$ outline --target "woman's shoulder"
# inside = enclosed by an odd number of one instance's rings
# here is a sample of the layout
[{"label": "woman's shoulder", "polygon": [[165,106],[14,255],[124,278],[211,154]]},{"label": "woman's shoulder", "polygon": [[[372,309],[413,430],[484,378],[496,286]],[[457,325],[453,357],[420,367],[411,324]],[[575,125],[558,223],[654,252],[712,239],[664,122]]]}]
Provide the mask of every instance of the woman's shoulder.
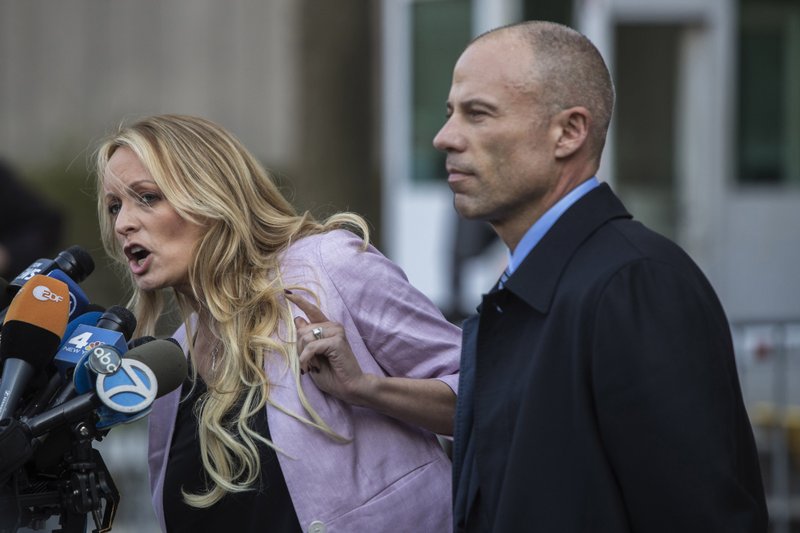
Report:
[{"label": "woman's shoulder", "polygon": [[[310,235],[297,240],[288,247],[284,256],[286,260],[307,259],[313,259],[324,263],[337,262],[342,259],[352,257],[355,253],[363,251],[363,238],[347,230],[341,229],[336,229],[327,232]],[[375,251],[370,246],[368,250]]]},{"label": "woman's shoulder", "polygon": [[349,231],[337,229],[323,233],[311,235],[298,240],[287,249],[280,261],[281,278],[286,286],[297,286],[306,288],[320,295],[326,294],[330,295],[338,294],[340,298],[345,298],[364,290],[365,285],[390,276],[389,272],[396,267],[372,246],[364,247],[363,238]]}]

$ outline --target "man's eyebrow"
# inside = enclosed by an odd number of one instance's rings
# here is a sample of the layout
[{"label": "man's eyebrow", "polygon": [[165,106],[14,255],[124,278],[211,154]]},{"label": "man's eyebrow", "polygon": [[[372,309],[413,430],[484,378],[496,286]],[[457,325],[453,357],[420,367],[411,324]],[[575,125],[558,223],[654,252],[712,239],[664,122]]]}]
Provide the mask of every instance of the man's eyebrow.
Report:
[{"label": "man's eyebrow", "polygon": [[482,107],[488,110],[493,111],[497,111],[498,109],[497,105],[485,99],[481,98],[471,98],[466,100],[459,103],[459,106],[467,109],[477,107]]},{"label": "man's eyebrow", "polygon": [[459,101],[454,104],[451,100],[446,100],[446,109],[448,114],[453,112],[456,107],[467,110],[475,108],[483,108],[492,113],[498,112],[499,108],[497,105],[485,99],[478,97],[474,97],[463,101]]},{"label": "man's eyebrow", "polygon": [[474,97],[465,100],[460,104],[465,106],[469,105],[473,106],[476,105],[482,105],[490,107],[495,107],[495,105],[490,101],[484,98],[478,97]]}]

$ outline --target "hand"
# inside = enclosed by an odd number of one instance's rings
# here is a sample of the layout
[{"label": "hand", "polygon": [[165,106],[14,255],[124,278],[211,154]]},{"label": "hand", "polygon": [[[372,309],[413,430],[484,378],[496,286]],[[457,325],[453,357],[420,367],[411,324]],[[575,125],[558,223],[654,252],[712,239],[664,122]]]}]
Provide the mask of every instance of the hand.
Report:
[{"label": "hand", "polygon": [[357,361],[347,340],[343,326],[335,322],[331,322],[319,308],[304,298],[287,292],[285,297],[303,311],[311,322],[296,316],[294,320],[297,331],[297,349],[302,373],[308,372],[319,389],[341,400],[358,405],[362,392],[369,382],[369,376],[364,374]]}]

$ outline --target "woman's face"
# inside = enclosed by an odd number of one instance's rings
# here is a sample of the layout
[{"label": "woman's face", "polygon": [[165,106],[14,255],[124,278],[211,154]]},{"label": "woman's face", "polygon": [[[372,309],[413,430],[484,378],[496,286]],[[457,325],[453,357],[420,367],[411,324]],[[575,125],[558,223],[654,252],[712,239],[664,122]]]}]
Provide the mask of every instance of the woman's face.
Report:
[{"label": "woman's face", "polygon": [[188,274],[189,266],[193,258],[195,247],[204,231],[202,226],[183,218],[166,200],[151,175],[134,153],[128,147],[118,147],[109,160],[104,176],[103,184],[106,207],[113,222],[117,239],[128,261],[128,266],[139,289],[147,291],[171,287],[191,297]]}]

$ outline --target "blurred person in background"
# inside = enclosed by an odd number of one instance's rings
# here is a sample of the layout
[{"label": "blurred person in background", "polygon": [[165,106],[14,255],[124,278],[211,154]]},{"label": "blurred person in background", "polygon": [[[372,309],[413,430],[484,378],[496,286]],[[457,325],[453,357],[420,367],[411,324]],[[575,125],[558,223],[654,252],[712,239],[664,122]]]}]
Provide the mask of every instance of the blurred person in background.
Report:
[{"label": "blurred person in background", "polygon": [[766,532],[767,514],[756,447],[739,385],[728,322],[716,294],[699,268],[678,246],[635,221],[609,187],[595,178],[615,100],[612,80],[599,52],[584,36],[566,26],[545,22],[529,22],[489,31],[469,44],[455,65],[447,106],[447,120],[433,142],[444,153],[456,210],[466,218],[488,221],[510,250],[509,268],[483,300],[478,315],[466,320],[453,452],[455,529],[460,532],[511,531],[649,533]]},{"label": "blurred person in background", "polygon": [[99,216],[104,247],[129,275],[133,287],[132,306],[138,319],[137,335],[152,335],[170,292],[185,323],[174,335],[187,350],[192,375],[183,388],[156,401],[149,419],[149,460],[153,505],[162,528],[168,532],[271,531],[445,531],[451,529],[451,467],[435,435],[452,433],[461,331],[445,320],[435,305],[409,284],[403,272],[369,244],[367,223],[354,213],[340,213],[318,223],[309,213],[298,214],[277,189],[270,176],[240,142],[220,126],[196,116],[159,115],[123,127],[99,146],[96,160]]},{"label": "blurred person in background", "polygon": [[18,275],[37,259],[51,256],[59,245],[62,234],[62,214],[33,190],[24,184],[13,167],[5,161],[0,160],[0,277],[9,281]]},{"label": "blurred person in background", "polygon": [[445,316],[453,323],[461,323],[467,316],[462,309],[462,297],[466,283],[466,268],[469,262],[486,254],[498,240],[490,225],[483,221],[467,219],[456,215],[453,240],[450,244],[450,301],[445,309]]}]

